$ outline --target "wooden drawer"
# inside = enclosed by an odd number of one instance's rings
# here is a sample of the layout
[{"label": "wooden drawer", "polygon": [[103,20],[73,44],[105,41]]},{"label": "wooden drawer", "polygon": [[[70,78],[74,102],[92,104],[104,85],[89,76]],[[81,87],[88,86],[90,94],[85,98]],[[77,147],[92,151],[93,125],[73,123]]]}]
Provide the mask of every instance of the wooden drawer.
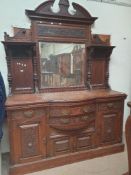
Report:
[{"label": "wooden drawer", "polygon": [[76,138],[76,149],[77,151],[86,150],[92,147],[92,134],[89,135],[88,133],[81,133],[77,135]]},{"label": "wooden drawer", "polygon": [[33,109],[29,108],[31,109],[17,110],[12,112],[11,115],[13,118],[13,119],[18,120],[27,120],[33,118],[37,118],[41,116],[46,116],[47,114],[46,109]]},{"label": "wooden drawer", "polygon": [[109,101],[111,102],[107,102],[99,104],[99,110],[102,111],[113,110],[117,110],[121,108],[122,106],[122,102],[120,101]]},{"label": "wooden drawer", "polygon": [[71,106],[54,107],[51,107],[50,110],[50,115],[49,113],[50,117],[54,116],[52,117],[56,116],[58,117],[65,116],[74,115],[78,115],[86,113],[94,112],[96,107],[95,106],[94,104],[88,104],[90,105],[86,104],[88,105],[76,106],[69,107]]},{"label": "wooden drawer", "polygon": [[62,135],[62,134],[60,135],[59,134],[55,135],[53,137],[53,135],[49,137],[49,139],[47,143],[47,151],[48,157],[49,157],[65,154],[70,153],[72,152],[72,148],[71,144],[72,142],[70,136],[66,135]]},{"label": "wooden drawer", "polygon": [[49,120],[49,126],[56,129],[63,130],[75,130],[84,128],[89,126],[90,124],[91,123],[95,121],[95,113],[94,112],[90,113],[76,116],[70,116],[54,117],[50,117]]}]

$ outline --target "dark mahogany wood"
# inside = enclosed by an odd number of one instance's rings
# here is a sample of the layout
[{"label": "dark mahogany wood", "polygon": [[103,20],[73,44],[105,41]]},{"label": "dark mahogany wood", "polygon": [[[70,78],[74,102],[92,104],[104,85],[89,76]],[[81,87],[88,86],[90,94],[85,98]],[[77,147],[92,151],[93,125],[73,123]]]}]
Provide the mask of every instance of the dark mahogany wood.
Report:
[{"label": "dark mahogany wood", "polygon": [[[51,9],[55,1],[49,0],[41,4],[34,10],[26,10],[26,14],[31,21],[31,28],[27,29],[14,27],[14,37],[10,37],[6,32],[3,43],[5,48],[8,70],[8,76],[10,91],[10,95],[7,99],[6,104],[9,131],[10,147],[10,175],[19,175],[75,162],[96,157],[107,155],[120,152],[124,150],[124,145],[122,142],[123,120],[124,102],[126,94],[111,90],[108,83],[109,73],[109,66],[110,56],[114,47],[110,45],[110,35],[91,34],[91,26],[97,18],[92,16],[82,7],[75,3],[72,4],[75,10],[73,15],[68,12],[69,6],[68,0],[60,0],[59,4],[60,10],[58,13],[54,13]],[[43,46],[51,43],[58,43],[61,51],[52,55],[53,60],[49,61],[51,59],[48,52],[46,56],[41,52]],[[73,44],[72,50],[66,53],[61,52],[62,44]],[[51,80],[54,73],[55,81]],[[59,81],[62,85],[55,86]],[[53,62],[55,65],[53,68]],[[51,65],[53,70],[49,66]],[[65,67],[70,64],[70,66]]]}]

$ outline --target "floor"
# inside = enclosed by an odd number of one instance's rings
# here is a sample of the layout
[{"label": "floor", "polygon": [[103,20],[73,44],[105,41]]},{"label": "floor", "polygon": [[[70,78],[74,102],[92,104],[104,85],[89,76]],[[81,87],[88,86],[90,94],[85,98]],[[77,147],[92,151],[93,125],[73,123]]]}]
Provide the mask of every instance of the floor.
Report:
[{"label": "floor", "polygon": [[[58,167],[46,170],[28,174],[25,175],[121,175],[126,172],[127,172],[128,167],[127,156],[126,148],[124,152],[98,158],[88,160],[79,162],[80,163],[75,163],[68,165]],[[8,175],[8,154],[6,154],[2,156],[2,175]]]}]

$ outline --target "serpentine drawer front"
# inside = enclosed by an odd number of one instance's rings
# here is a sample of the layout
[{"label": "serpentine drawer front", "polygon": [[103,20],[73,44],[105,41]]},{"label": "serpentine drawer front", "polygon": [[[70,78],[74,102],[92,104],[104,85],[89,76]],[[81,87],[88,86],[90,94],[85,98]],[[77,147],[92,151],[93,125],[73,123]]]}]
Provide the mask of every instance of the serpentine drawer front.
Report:
[{"label": "serpentine drawer front", "polygon": [[49,122],[50,127],[52,127],[61,130],[74,130],[81,129],[90,125],[90,123],[95,121],[95,110],[96,108],[94,104],[83,104],[85,105],[77,106],[68,106],[50,107]]},{"label": "serpentine drawer front", "polygon": [[94,112],[96,110],[96,106],[93,104],[84,104],[86,105],[78,106],[73,106],[69,107],[71,106],[67,106],[59,107],[61,106],[57,107],[50,107],[51,110],[49,111],[50,115],[49,113],[50,117],[58,116],[56,117],[66,116],[81,115],[87,113]]},{"label": "serpentine drawer front", "polygon": [[85,127],[89,127],[90,123],[95,121],[95,113],[89,113],[85,114],[76,116],[56,117],[52,117],[49,119],[49,123],[50,127],[51,127],[61,130],[74,130],[81,129]]}]

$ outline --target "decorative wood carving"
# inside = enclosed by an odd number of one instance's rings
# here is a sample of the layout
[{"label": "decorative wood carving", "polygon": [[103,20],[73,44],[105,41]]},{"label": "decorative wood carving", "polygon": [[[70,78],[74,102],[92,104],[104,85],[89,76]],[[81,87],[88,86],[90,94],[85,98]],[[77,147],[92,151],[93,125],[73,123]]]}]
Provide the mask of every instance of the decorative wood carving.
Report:
[{"label": "decorative wood carving", "polygon": [[59,6],[60,4],[60,11],[54,15],[53,11],[51,9],[52,5],[53,7],[54,0],[50,0],[48,1],[43,3],[35,9],[35,11],[30,10],[26,10],[26,13],[29,18],[34,20],[40,19],[38,20],[43,20],[47,21],[47,20],[52,22],[52,18],[53,18],[53,22],[58,22],[58,21],[71,23],[72,22],[77,23],[81,23],[90,24],[90,25],[98,18],[93,17],[81,6],[75,3],[72,4],[74,8],[76,11],[77,12],[73,15],[68,12],[69,4],[70,3],[66,0],[64,3],[64,1],[60,1]]},{"label": "decorative wood carving", "polygon": [[103,126],[103,132],[102,130],[103,136],[102,135],[103,139],[102,137],[103,142],[106,142],[111,141],[115,139],[115,134],[114,136],[115,130],[115,125],[116,115],[114,114],[106,114],[102,117],[104,117],[103,120],[104,123],[103,124],[104,128]]},{"label": "decorative wood carving", "polygon": [[37,149],[37,144],[39,143],[38,136],[39,132],[38,129],[38,125],[37,123],[35,124],[25,125],[19,126],[21,131],[21,142],[22,146],[21,144],[22,151],[21,149],[22,157],[23,158],[34,156],[39,154],[39,153]]}]

